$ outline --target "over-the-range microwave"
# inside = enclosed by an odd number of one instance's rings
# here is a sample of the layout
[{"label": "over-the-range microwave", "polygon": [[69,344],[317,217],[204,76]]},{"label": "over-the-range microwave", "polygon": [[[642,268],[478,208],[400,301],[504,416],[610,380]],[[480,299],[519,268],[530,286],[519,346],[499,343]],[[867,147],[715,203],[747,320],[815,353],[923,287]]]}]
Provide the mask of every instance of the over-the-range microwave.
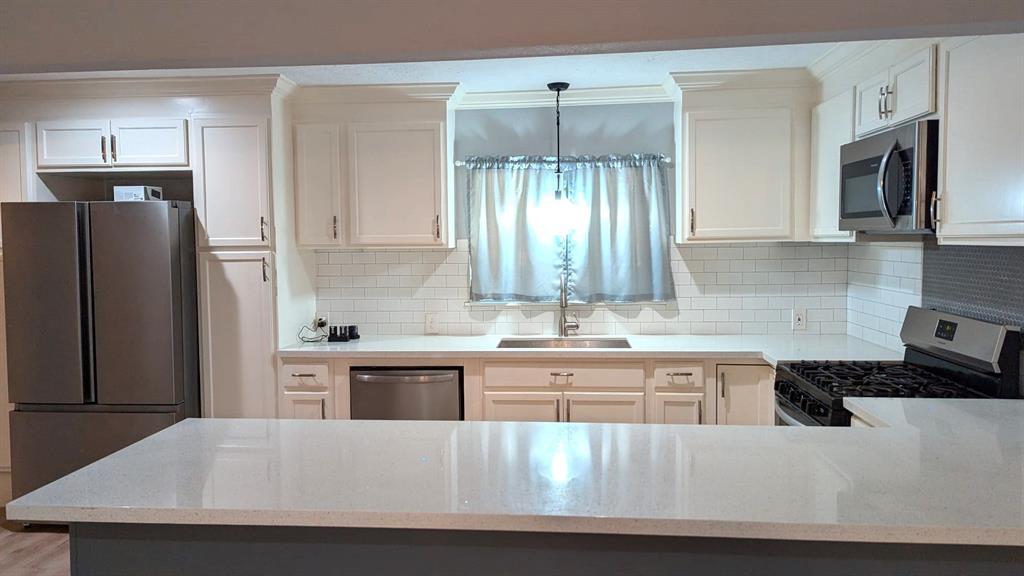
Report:
[{"label": "over-the-range microwave", "polygon": [[926,234],[934,232],[937,180],[938,120],[921,120],[880,133],[845,145],[841,147],[841,189],[839,224],[841,230],[886,234]]}]

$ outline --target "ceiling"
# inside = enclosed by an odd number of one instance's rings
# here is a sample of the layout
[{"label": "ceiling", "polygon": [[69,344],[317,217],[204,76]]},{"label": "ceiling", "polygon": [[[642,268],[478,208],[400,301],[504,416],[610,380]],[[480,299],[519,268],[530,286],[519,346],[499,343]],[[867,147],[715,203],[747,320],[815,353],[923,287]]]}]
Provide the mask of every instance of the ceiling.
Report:
[{"label": "ceiling", "polygon": [[109,72],[88,72],[0,75],[0,80],[183,76],[234,75],[280,73],[301,85],[332,85],[458,82],[466,92],[491,92],[543,90],[549,81],[567,81],[575,88],[592,88],[657,85],[663,83],[670,72],[807,67],[836,44],[810,44],[624,53],[423,62],[305,66],[152,70]]},{"label": "ceiling", "polygon": [[163,1],[111,0],[0,0],[0,73],[14,73],[354,64],[614,53],[945,36],[1015,32],[1024,29],[1024,2],[1013,0],[613,0],[185,0]]}]

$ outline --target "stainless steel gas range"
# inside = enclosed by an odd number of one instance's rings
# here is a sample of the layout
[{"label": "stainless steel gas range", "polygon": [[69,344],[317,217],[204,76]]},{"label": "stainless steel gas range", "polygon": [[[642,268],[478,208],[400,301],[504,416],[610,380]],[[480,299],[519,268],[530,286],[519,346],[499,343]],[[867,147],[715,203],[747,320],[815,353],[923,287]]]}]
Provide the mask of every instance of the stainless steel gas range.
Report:
[{"label": "stainless steel gas range", "polygon": [[1022,343],[1020,328],[1000,325],[932,310],[909,307],[901,333],[905,353],[903,362],[784,362],[777,365],[775,388],[777,425],[800,426],[849,426],[851,414],[843,407],[843,397],[964,398],[1024,398],[1024,382],[1021,371]]}]

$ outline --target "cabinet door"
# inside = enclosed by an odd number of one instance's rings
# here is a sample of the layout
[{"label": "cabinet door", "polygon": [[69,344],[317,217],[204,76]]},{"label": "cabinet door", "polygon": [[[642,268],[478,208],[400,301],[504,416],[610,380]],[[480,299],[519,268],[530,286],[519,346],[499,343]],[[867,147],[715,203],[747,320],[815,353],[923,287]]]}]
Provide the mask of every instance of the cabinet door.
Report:
[{"label": "cabinet door", "polygon": [[325,396],[308,396],[286,395],[281,418],[321,420],[327,419],[327,414],[328,398]]},{"label": "cabinet door", "polygon": [[753,239],[783,239],[791,236],[792,161],[791,114],[788,108],[691,111],[685,114],[684,139],[687,148],[684,180],[691,213],[690,239],[702,240]]},{"label": "cabinet door", "polygon": [[667,393],[659,392],[654,394],[654,412],[651,419],[652,423],[677,424],[702,424],[706,421],[703,413],[704,393]]},{"label": "cabinet door", "polygon": [[201,356],[204,417],[239,417],[266,418],[275,416],[273,298],[271,278],[272,256],[270,252],[208,252],[200,255],[200,288]]},{"label": "cabinet door", "polygon": [[[26,177],[25,160],[25,135],[24,124],[0,124],[0,202],[16,202],[25,200]],[[0,230],[0,238],[2,238],[2,230]]]},{"label": "cabinet door", "polygon": [[208,246],[246,246],[265,247],[271,245],[270,196],[268,173],[267,118],[240,118],[207,118],[194,120],[193,183],[195,202],[202,230],[201,241]]},{"label": "cabinet door", "polygon": [[484,420],[491,421],[526,421],[549,422],[562,421],[562,393],[555,392],[484,392]]},{"label": "cabinet door", "polygon": [[339,125],[332,124],[304,124],[295,126],[295,192],[297,217],[296,228],[297,241],[300,246],[330,246],[340,244],[341,202],[342,195],[340,166]]},{"label": "cabinet door", "polygon": [[644,394],[640,392],[617,393],[605,392],[565,392],[564,396],[565,408],[565,420],[569,422],[614,423],[644,423]]},{"label": "cabinet door", "polygon": [[185,119],[119,119],[110,122],[110,153],[113,166],[184,166],[188,165],[186,126]]},{"label": "cabinet door", "polygon": [[443,197],[445,193],[445,135],[442,122],[353,123],[348,130],[348,196],[350,243],[356,245],[438,246],[442,244],[443,230],[448,224],[443,221]]},{"label": "cabinet door", "polygon": [[944,81],[944,179],[940,185],[941,211],[937,234],[941,243],[1024,245],[1024,104],[1024,34],[989,36],[954,41],[943,47]]},{"label": "cabinet door", "polygon": [[813,109],[811,120],[811,203],[811,235],[813,240],[832,241],[853,241],[853,232],[838,230],[840,208],[840,146],[853,141],[854,119],[854,99],[852,90],[846,90],[821,103]]},{"label": "cabinet door", "polygon": [[718,424],[749,425],[774,425],[774,392],[773,371],[769,366],[753,365],[717,365],[719,394],[718,403]]},{"label": "cabinet door", "polygon": [[935,46],[929,46],[892,67],[889,74],[890,81],[889,86],[892,92],[888,105],[889,113],[888,124],[896,124],[931,113],[935,111]]},{"label": "cabinet door", "polygon": [[110,166],[109,146],[110,124],[108,120],[60,120],[58,121],[41,121],[36,124],[37,167],[42,168]]},{"label": "cabinet door", "polygon": [[885,110],[885,95],[889,85],[889,71],[885,70],[870,78],[856,85],[855,90],[856,107],[855,118],[855,132],[858,137],[885,127],[888,123],[888,116]]}]

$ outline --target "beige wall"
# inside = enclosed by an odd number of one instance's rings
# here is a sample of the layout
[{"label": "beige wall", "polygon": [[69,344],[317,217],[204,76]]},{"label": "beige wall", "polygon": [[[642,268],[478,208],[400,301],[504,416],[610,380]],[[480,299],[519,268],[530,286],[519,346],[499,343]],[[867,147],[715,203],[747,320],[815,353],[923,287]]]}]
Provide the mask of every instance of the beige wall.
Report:
[{"label": "beige wall", "polygon": [[57,71],[323,64],[450,59],[487,56],[511,56],[731,46],[1024,31],[1024,2],[1013,0],[351,0],[190,0],[147,2],[125,0],[0,0],[0,74]]}]

